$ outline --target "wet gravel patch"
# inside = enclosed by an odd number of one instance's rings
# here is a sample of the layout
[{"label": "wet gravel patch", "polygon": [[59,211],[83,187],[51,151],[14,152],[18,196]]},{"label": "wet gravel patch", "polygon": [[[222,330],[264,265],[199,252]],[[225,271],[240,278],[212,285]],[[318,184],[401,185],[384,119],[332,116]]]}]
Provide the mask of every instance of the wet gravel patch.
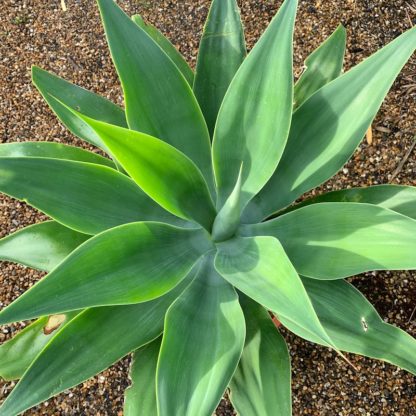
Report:
[{"label": "wet gravel patch", "polygon": [[[69,80],[122,104],[122,96],[106,45],[96,6],[92,0],[66,0],[67,11],[63,12],[60,0],[3,0],[0,12],[0,142],[46,140],[79,145],[93,150],[90,146],[76,139],[59,123],[30,82],[30,66],[34,64],[55,72]],[[293,371],[294,415],[366,415],[407,416],[416,415],[416,377],[389,365],[365,358],[348,355],[358,371],[351,368],[333,352],[301,340],[283,330],[291,352]],[[412,0],[326,0],[300,0],[295,39],[295,73],[300,75],[305,57],[342,22],[348,30],[346,69],[351,67],[416,23],[416,2]],[[355,186],[389,183],[416,185],[416,149],[412,152],[393,179],[393,175],[410,149],[416,130],[416,59],[414,55],[396,81],[373,125],[373,145],[368,145],[364,140],[351,160],[336,177],[319,188],[316,192]],[[25,413],[25,415],[121,415],[129,357],[98,376]],[[122,7],[131,14],[138,12],[163,31],[194,66],[203,23],[208,11],[209,1],[119,0]],[[377,272],[354,278],[354,282],[372,302],[385,320],[416,336],[416,316],[411,314],[416,304],[416,272]],[[0,306],[8,304],[31,286],[42,274],[27,268],[4,262],[0,268]],[[282,1],[261,0],[240,0],[249,49],[258,38]],[[7,197],[0,196],[0,237],[46,218],[24,204]],[[22,323],[0,328],[0,342],[8,339],[21,328]],[[224,399],[217,411],[217,415],[232,415],[233,411],[228,401]],[[14,383],[0,383],[0,399],[7,396]]]}]

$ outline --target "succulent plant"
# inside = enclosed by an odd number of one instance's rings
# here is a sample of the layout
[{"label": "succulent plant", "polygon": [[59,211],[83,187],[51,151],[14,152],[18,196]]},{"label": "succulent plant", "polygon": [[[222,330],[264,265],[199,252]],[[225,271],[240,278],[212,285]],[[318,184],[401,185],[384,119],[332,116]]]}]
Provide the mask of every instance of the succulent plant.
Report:
[{"label": "succulent plant", "polygon": [[306,71],[293,86],[292,42],[297,0],[286,0],[248,56],[236,0],[213,0],[202,38],[195,75],[176,49],[156,28],[146,24],[140,16],[129,17],[111,0],[98,0],[111,54],[123,88],[126,109],[34,66],[33,82],[64,125],[77,136],[104,151],[110,158],[75,147],[41,141],[0,145],[0,192],[28,203],[53,219],[33,225],[0,240],[0,258],[49,272],[40,281],[0,312],[0,324],[37,319],[0,348],[0,375],[6,379],[21,379],[0,409],[0,416],[17,414],[89,378],[133,352],[133,361],[125,403],[125,415],[210,416],[228,387],[234,407],[241,416],[291,415],[290,359],[285,341],[271,317],[300,337],[342,353],[351,352],[387,361],[416,374],[416,341],[405,332],[383,321],[367,299],[344,278],[368,271],[416,269],[416,187],[384,185],[337,191],[298,202],[300,197],[333,176],[345,164],[363,138],[396,76],[416,48],[416,28],[408,31],[343,75],[346,30],[341,26],[306,60]]}]

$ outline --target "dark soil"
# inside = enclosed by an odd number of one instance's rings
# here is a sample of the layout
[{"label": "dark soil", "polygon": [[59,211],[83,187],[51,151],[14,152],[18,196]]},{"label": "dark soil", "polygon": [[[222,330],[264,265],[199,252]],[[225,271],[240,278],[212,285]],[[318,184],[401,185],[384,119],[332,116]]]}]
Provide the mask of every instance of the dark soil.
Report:
[{"label": "dark soil", "polygon": [[[106,46],[96,7],[92,0],[66,0],[67,12],[63,11],[60,0],[3,0],[0,12],[0,142],[45,140],[82,145],[58,123],[31,83],[29,66],[36,64],[122,104],[122,95]],[[306,342],[284,331],[292,355],[294,415],[365,415],[406,416],[416,415],[416,377],[389,365],[365,358],[348,356],[359,371],[351,368],[333,352]],[[347,28],[349,37],[346,67],[351,67],[416,23],[416,0],[300,0],[295,42],[295,69],[297,76],[301,71],[303,60],[341,21]],[[317,191],[389,182],[416,185],[416,151],[412,152],[394,179],[393,174],[410,148],[416,125],[416,60],[414,56],[401,73],[373,125],[373,145],[369,145],[364,141],[348,165],[332,180]],[[89,381],[25,413],[31,415],[122,415],[123,392],[128,383],[127,374],[129,358]],[[208,10],[209,1],[119,0],[122,7],[131,14],[138,12],[162,30],[184,54],[191,63],[195,63],[202,26]],[[411,314],[416,305],[416,272],[376,272],[352,280],[367,295],[385,320],[416,336],[416,316]],[[0,270],[0,307],[9,303],[41,277],[41,273],[16,265],[2,262]],[[261,0],[245,0],[240,2],[249,46],[253,46],[282,1]],[[23,203],[0,196],[0,237],[45,218]],[[2,328],[0,342],[8,339],[21,328],[22,323]],[[234,412],[225,400],[217,410],[217,415],[230,415]],[[0,383],[0,400],[8,395],[14,383]]]}]

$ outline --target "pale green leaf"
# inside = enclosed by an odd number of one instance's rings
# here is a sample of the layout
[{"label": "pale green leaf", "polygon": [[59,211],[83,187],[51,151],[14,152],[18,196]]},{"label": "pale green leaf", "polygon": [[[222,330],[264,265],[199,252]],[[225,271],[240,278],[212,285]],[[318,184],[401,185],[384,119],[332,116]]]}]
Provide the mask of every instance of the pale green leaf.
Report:
[{"label": "pale green leaf", "polygon": [[198,100],[212,137],[219,109],[231,81],[246,56],[246,50],[243,27],[241,21],[240,14],[236,0],[213,0],[200,42],[194,86],[194,92]]},{"label": "pale green leaf", "polygon": [[416,27],[403,34],[379,51],[346,73],[320,89],[294,113],[289,137],[285,151],[272,178],[247,208],[244,218],[244,222],[256,222],[287,206],[307,191],[316,187],[334,175],[349,159],[369,128],[394,80],[415,49],[416,45]]},{"label": "pale green leaf", "polygon": [[295,86],[294,91],[294,104],[295,108],[299,107],[312,95],[322,87],[336,78],[341,75],[342,71],[346,45],[346,29],[340,24],[337,29],[305,60],[305,69]]},{"label": "pale green leaf", "polygon": [[34,322],[21,331],[11,339],[0,346],[0,377],[7,381],[14,380],[21,378],[24,373],[40,352],[55,334],[55,331],[60,328],[76,315],[76,312],[69,312],[71,313],[59,316],[59,320],[53,328],[48,328],[49,317],[42,317]]},{"label": "pale green leaf", "polygon": [[158,339],[135,351],[133,355],[129,376],[131,383],[130,387],[126,389],[124,403],[124,416],[158,416],[157,408],[156,387],[156,371],[161,338]]},{"label": "pale green leaf", "polygon": [[297,0],[286,0],[258,42],[244,61],[231,83],[220,109],[214,135],[213,148],[213,162],[218,191],[218,205],[220,209],[234,188],[243,161],[241,207],[245,206],[252,197],[257,194],[274,172],[284,149],[289,131],[292,109],[293,82],[292,67],[292,40]]},{"label": "pale green leaf", "polygon": [[246,323],[247,332],[244,350],[238,366],[230,384],[230,399],[239,416],[291,416],[291,370],[289,353],[285,341],[273,323],[269,314],[264,308],[244,295],[240,295],[240,302],[244,312]]},{"label": "pale green leaf", "polygon": [[85,162],[102,165],[114,168],[115,166],[111,160],[94,153],[75,147],[53,142],[18,142],[16,143],[6,143],[0,145],[0,157],[41,157],[48,158],[69,160]]},{"label": "pale green leaf", "polygon": [[288,213],[261,224],[244,226],[240,228],[240,234],[245,235],[268,235],[278,238],[299,274],[318,279],[338,279],[373,270],[393,270],[416,269],[416,220],[407,217],[385,208],[363,203],[340,203],[335,202],[310,205]]},{"label": "pale green leaf", "polygon": [[199,169],[188,157],[169,144],[146,134],[103,123],[86,118],[80,114],[99,135],[106,144],[122,166],[140,187],[145,192],[161,206],[173,214],[185,219],[196,221],[210,231],[216,214],[214,206],[206,183]]},{"label": "pale green leaf", "polygon": [[186,79],[189,85],[192,86],[194,79],[194,75],[192,70],[184,58],[181,54],[176,48],[157,28],[150,24],[145,22],[139,14],[132,16],[132,20],[149,35],[175,64],[182,74]]},{"label": "pale green leaf", "polygon": [[320,323],[310,300],[296,271],[290,262],[278,240],[272,237],[262,237],[243,238],[239,237],[217,245],[218,251],[215,261],[215,267],[222,276],[235,287],[251,298],[276,314],[281,322],[290,330],[301,337],[314,340],[327,346],[333,346],[332,342]]},{"label": "pale green leaf", "polygon": [[38,209],[64,225],[77,231],[88,234],[94,234],[121,224],[143,220],[148,221],[161,221],[180,224],[184,222],[174,217],[156,204],[128,177],[108,167],[88,163],[45,158],[30,157],[2,158],[0,160],[0,191],[10,196],[24,201]]},{"label": "pale green leaf", "polygon": [[106,151],[106,147],[92,129],[84,122],[76,117],[70,112],[58,101],[52,99],[51,95],[57,98],[65,104],[76,109],[86,115],[93,118],[113,124],[126,127],[127,125],[124,111],[119,107],[108,100],[69,82],[38,67],[32,66],[32,81],[54,112],[65,126],[74,134],[84,140]]},{"label": "pale green leaf", "polygon": [[211,416],[220,400],[237,366],[243,348],[245,336],[245,326],[244,317],[235,291],[215,270],[212,263],[212,256],[208,256],[203,263],[198,275],[192,283],[172,305],[167,312],[164,333],[157,370],[157,392],[159,416],[179,415],[184,416]]},{"label": "pale green leaf", "polygon": [[160,223],[146,223],[142,222],[119,226],[95,236],[79,247],[51,272],[11,304],[0,312],[0,324],[25,320],[41,316],[98,306],[127,304],[143,302],[156,298],[173,289],[186,275],[199,258],[213,246],[203,230],[187,230]]},{"label": "pale green leaf", "polygon": [[29,368],[21,380],[6,400],[0,410],[0,416],[15,416],[41,402],[61,392],[82,382],[104,370],[129,353],[157,338],[162,333],[165,314],[168,307],[184,289],[194,277],[192,273],[182,283],[172,291],[162,297],[152,301],[133,305],[95,308],[84,311],[58,332]]},{"label": "pale green leaf", "polygon": [[402,330],[383,321],[374,308],[357,289],[350,284],[343,280],[333,281],[320,281],[304,277],[303,282],[322,324],[337,347],[341,350],[366,356],[388,362],[404,369],[416,375],[416,340]]},{"label": "pale green leaf", "polygon": [[213,190],[213,179],[210,152],[210,143],[208,130],[200,108],[190,86],[179,70],[173,62],[152,39],[147,33],[133,22],[117,5],[113,0],[98,0],[102,18],[111,54],[121,81],[125,100],[127,121],[130,128],[151,135],[167,142],[188,156],[200,169],[209,185]]},{"label": "pale green leaf", "polygon": [[27,227],[0,239],[0,260],[19,263],[40,270],[49,271],[57,265],[77,247],[90,237],[72,230],[54,221],[47,221],[45,222],[33,225]]}]

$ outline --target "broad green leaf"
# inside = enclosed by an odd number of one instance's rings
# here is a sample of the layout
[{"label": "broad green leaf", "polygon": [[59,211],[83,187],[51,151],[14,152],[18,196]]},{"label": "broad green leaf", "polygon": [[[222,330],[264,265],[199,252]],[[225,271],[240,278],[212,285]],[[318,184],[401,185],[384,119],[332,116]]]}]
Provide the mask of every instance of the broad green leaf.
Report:
[{"label": "broad green leaf", "polygon": [[311,302],[296,271],[290,262],[278,240],[272,237],[260,237],[243,238],[239,237],[217,245],[218,251],[215,261],[215,266],[218,272],[231,284],[251,298],[276,314],[283,325],[296,334],[304,338],[332,347],[333,343],[323,328],[314,310]]},{"label": "broad green leaf", "polygon": [[111,160],[94,153],[75,147],[53,142],[18,142],[16,143],[6,143],[0,145],[0,157],[41,157],[48,158],[69,160],[85,162],[102,165],[114,168],[115,166]]},{"label": "broad green leaf", "polygon": [[65,104],[76,109],[87,116],[103,121],[125,127],[127,126],[125,115],[122,109],[108,100],[98,95],[73,84],[36,66],[32,66],[32,80],[34,84],[38,89],[51,108],[61,121],[73,134],[86,141],[106,151],[106,147],[92,129],[84,122],[76,117],[70,112],[58,101],[52,99],[51,96],[56,97]]},{"label": "broad green leaf", "polygon": [[238,297],[234,289],[214,269],[212,256],[208,256],[203,263],[199,273],[191,284],[172,305],[167,312],[163,338],[157,370],[157,392],[159,416],[179,415],[184,416],[211,416],[220,400],[237,366],[243,348],[245,336],[245,327],[244,316],[238,301]]},{"label": "broad green leaf", "polygon": [[8,158],[0,157],[0,192],[28,203],[64,225],[77,231],[88,234],[94,234],[121,224],[143,220],[165,221],[171,223],[184,222],[177,219],[156,204],[128,177],[108,167],[81,162],[44,158],[26,157]]},{"label": "broad green leaf", "polygon": [[388,45],[346,73],[320,89],[294,113],[289,137],[285,151],[273,176],[248,208],[244,216],[245,222],[256,222],[287,206],[307,191],[316,187],[334,175],[349,159],[369,128],[394,80],[415,49],[416,45],[416,27],[400,36]]},{"label": "broad green leaf", "polygon": [[[64,315],[54,316],[50,318],[44,317],[37,320],[21,331],[11,339],[0,346],[0,377],[7,381],[14,380],[21,378],[24,373],[40,352],[55,334],[55,331],[60,328],[76,315],[75,311]],[[48,327],[48,323],[55,319],[55,323],[52,327]]]},{"label": "broad green leaf", "polygon": [[158,416],[157,408],[156,387],[156,371],[161,339],[159,338],[134,352],[129,377],[131,381],[131,386],[125,390],[124,411],[124,416]]},{"label": "broad green leaf", "polygon": [[173,214],[185,219],[196,221],[210,231],[216,214],[214,206],[206,183],[199,169],[188,157],[172,146],[163,141],[143,133],[126,129],[85,118],[88,123],[99,135],[106,144],[122,166],[140,187],[145,192],[161,206]]},{"label": "broad green leaf", "polygon": [[0,324],[30,319],[36,317],[91,307],[126,304],[143,302],[156,298],[173,289],[187,274],[199,258],[213,246],[203,230],[187,230],[160,223],[146,223],[142,222],[123,225],[104,232],[92,238],[79,247],[51,272],[11,304],[0,312]]},{"label": "broad green leaf", "polygon": [[373,205],[361,203],[338,203],[334,202],[309,205],[261,224],[244,226],[240,228],[240,234],[245,235],[266,235],[273,236],[279,239],[298,273],[305,276],[323,280],[338,279],[373,270],[393,270],[416,269],[416,220],[407,217],[390,210]]},{"label": "broad green leaf", "polygon": [[236,0],[213,0],[210,9],[201,40],[199,49],[195,79],[193,88],[202,110],[212,137],[219,109],[232,79],[246,56],[246,49],[243,28],[238,7]]},{"label": "broad green leaf", "polygon": [[214,241],[218,242],[226,240],[230,238],[234,235],[240,224],[241,211],[240,208],[241,182],[242,166],[234,189],[216,217],[213,226],[212,236]]},{"label": "broad green leaf", "polygon": [[305,278],[303,280],[306,289],[312,301],[323,326],[330,335],[337,347],[345,351],[362,355],[388,362],[404,369],[416,375],[416,340],[402,330],[383,321],[374,308],[359,291],[350,284],[343,280],[333,281],[321,281]]},{"label": "broad green leaf", "polygon": [[305,69],[295,86],[294,91],[294,106],[298,108],[312,95],[322,87],[336,78],[341,75],[342,71],[346,45],[346,29],[340,24],[337,29],[305,60]]},{"label": "broad green leaf", "polygon": [[239,416],[291,416],[291,370],[289,353],[285,341],[273,323],[269,314],[263,307],[243,295],[240,295],[240,302],[244,312],[247,331],[245,346],[239,364],[230,384],[230,399]]},{"label": "broad green leaf", "polygon": [[362,188],[355,188],[329,192],[306,200],[300,204],[291,207],[288,211],[300,208],[307,205],[324,202],[343,202],[366,203],[377,205],[384,208],[390,209],[411,218],[416,219],[416,187],[400,185],[378,185]]},{"label": "broad green leaf", "polygon": [[181,54],[176,48],[157,28],[150,24],[145,22],[139,14],[132,16],[132,20],[149,35],[175,64],[182,74],[186,79],[189,85],[192,86],[194,79],[194,75],[192,70],[184,58]]},{"label": "broad green leaf", "polygon": [[123,88],[126,108],[126,115],[129,127],[134,130],[149,134],[167,142],[185,154],[194,161],[204,175],[210,187],[213,187],[210,143],[208,130],[201,111],[191,88],[179,70],[173,62],[143,29],[136,25],[117,5],[113,0],[98,0],[102,18],[111,54]]},{"label": "broad green leaf", "polygon": [[217,206],[221,208],[235,186],[241,165],[243,162],[241,205],[242,209],[254,195],[258,193],[274,172],[284,149],[289,131],[292,109],[293,82],[292,75],[292,47],[293,29],[297,4],[297,0],[286,0],[280,10],[258,42],[244,61],[231,83],[220,109],[214,135],[213,148],[213,163],[219,198]]},{"label": "broad green leaf", "polygon": [[14,416],[35,405],[61,392],[82,382],[104,370],[129,353],[159,337],[163,329],[163,322],[166,311],[169,306],[179,295],[189,283],[193,277],[192,273],[181,284],[172,291],[162,297],[152,301],[133,305],[96,308],[87,310],[80,314],[54,336],[51,341],[36,359],[0,409],[0,416]]},{"label": "broad green leaf", "polygon": [[0,260],[19,263],[40,270],[49,271],[57,265],[77,247],[90,237],[72,230],[54,221],[45,221],[45,222],[29,226],[5,237],[0,240]]}]

